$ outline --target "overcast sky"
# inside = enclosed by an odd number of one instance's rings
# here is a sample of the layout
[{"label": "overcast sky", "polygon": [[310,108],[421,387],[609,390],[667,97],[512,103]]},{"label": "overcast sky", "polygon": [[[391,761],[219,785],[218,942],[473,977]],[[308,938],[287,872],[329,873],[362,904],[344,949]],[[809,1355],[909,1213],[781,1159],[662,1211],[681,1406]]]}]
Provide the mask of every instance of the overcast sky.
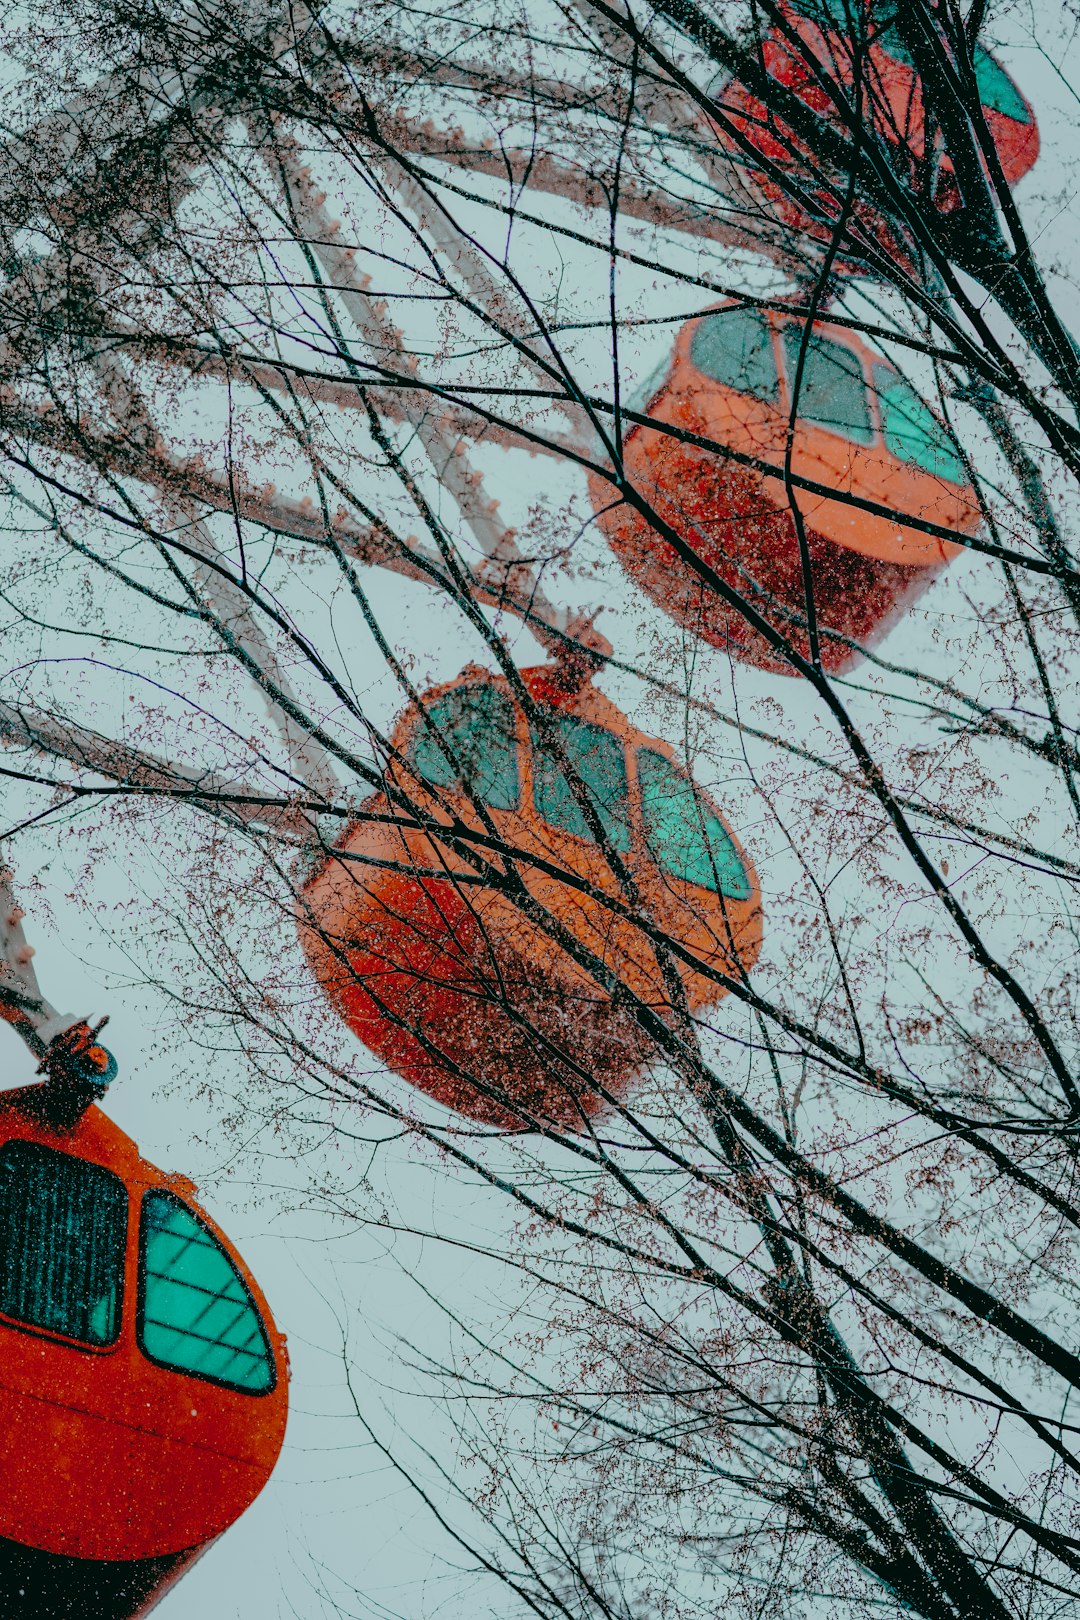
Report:
[{"label": "overcast sky", "polygon": [[[202,1200],[247,1258],[288,1338],[292,1369],[290,1422],[281,1461],[263,1496],[161,1605],[160,1620],[260,1620],[293,1615],[312,1620],[336,1613],[451,1620],[510,1614],[506,1598],[482,1577],[459,1572],[465,1558],[368,1438],[355,1416],[344,1373],[343,1349],[365,1418],[382,1439],[421,1436],[447,1468],[456,1467],[448,1417],[432,1400],[399,1340],[425,1346],[435,1356],[450,1342],[445,1320],[423,1292],[436,1282],[468,1321],[496,1322],[506,1307],[505,1280],[491,1265],[428,1241],[333,1216],[328,1206],[366,1170],[366,1150],[320,1122],[316,1108],[287,1140],[244,1143],[244,1132],[221,1124],[240,1085],[220,1054],[209,1059],[220,1094],[216,1109],[173,1078],[201,1062],[194,1030],[187,1050],[170,1003],[137,980],[145,941],[123,911],[135,894],[127,850],[95,872],[90,910],[64,900],[78,876],[79,851],[52,830],[25,834],[10,852],[16,874],[36,872],[45,886],[53,916],[31,910],[26,922],[44,992],[64,1012],[111,1015],[107,1040],[122,1066],[106,1108],[153,1162],[189,1173],[200,1186]],[[1045,261],[1075,254],[1074,172],[1055,155],[1073,146],[1080,107],[1054,71],[1063,43],[1046,35],[1061,15],[1057,5],[1005,8],[999,32],[1012,43],[1004,58],[1039,114],[1043,160],[1018,191]],[[375,1175],[392,1222],[414,1230],[498,1232],[508,1218],[506,1208],[474,1183],[453,1180],[404,1143],[381,1152]],[[376,586],[377,604],[403,646],[412,638],[427,677],[448,676],[470,655],[448,614],[426,602],[421,589],[389,578]],[[604,629],[626,657],[649,654],[672,630],[633,589],[610,558],[603,579]],[[552,464],[498,467],[498,454],[485,463],[493,489],[511,504],[551,483]],[[964,612],[964,590],[979,578],[979,561],[964,558],[923,603],[928,616]],[[743,672],[742,691],[768,693],[797,717],[802,699],[797,686],[781,678]],[[7,1027],[0,1029],[4,1085],[25,1084],[33,1065]],[[607,678],[603,688],[627,708],[640,702],[631,684]],[[704,679],[724,679],[721,655],[701,650]],[[404,1450],[438,1495],[434,1469],[405,1444]],[[1078,330],[1074,287],[1059,280],[1058,288]],[[541,662],[536,645],[522,637],[523,657]],[[639,709],[634,718],[656,731],[656,716]],[[292,1162],[297,1140],[306,1150],[299,1164]]]}]

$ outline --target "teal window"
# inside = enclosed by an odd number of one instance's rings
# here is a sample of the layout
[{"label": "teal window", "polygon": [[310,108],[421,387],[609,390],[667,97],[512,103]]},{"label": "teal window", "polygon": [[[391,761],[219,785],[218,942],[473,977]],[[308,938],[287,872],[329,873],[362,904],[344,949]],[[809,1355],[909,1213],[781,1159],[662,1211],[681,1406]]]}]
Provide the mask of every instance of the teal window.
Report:
[{"label": "teal window", "polygon": [[177,1196],[156,1190],[145,1195],[142,1206],[139,1341],[149,1358],[170,1368],[253,1394],[267,1393],[275,1383],[274,1363],[265,1328],[247,1287],[224,1249],[202,1221]]},{"label": "teal window", "polygon": [[778,379],[769,325],[760,311],[734,305],[707,314],[698,321],[691,340],[691,358],[697,369],[710,379],[730,388],[764,399],[775,399],[778,395]]},{"label": "teal window", "polygon": [[[988,109],[1023,124],[1031,123],[1031,115],[1015,84],[994,57],[984,47],[975,44],[972,54],[975,79],[982,105]],[[914,67],[914,61],[897,27],[894,15],[878,34],[877,42],[893,59],[909,67]]]},{"label": "teal window", "polygon": [[976,45],[973,50],[974,71],[981,101],[984,107],[1023,124],[1031,123],[1031,115],[1015,84],[993,56],[981,46]]},{"label": "teal window", "polygon": [[830,23],[840,30],[847,32],[854,22],[861,20],[862,9],[859,0],[801,0],[798,8],[802,14],[819,23]]},{"label": "teal window", "polygon": [[897,25],[894,15],[881,27],[876,36],[874,43],[896,61],[914,70],[914,59]]},{"label": "teal window", "polygon": [[115,1342],[120,1326],[127,1225],[127,1193],[123,1182],[109,1170],[76,1157],[30,1143],[10,1140],[0,1151],[0,1311],[20,1322],[98,1347]]},{"label": "teal window", "polygon": [[[496,688],[485,682],[452,689],[426,708],[428,724],[421,718],[414,729],[410,754],[413,767],[428,784],[444,787],[462,786],[494,809],[513,810],[519,805],[520,793],[515,713],[511,702]],[[451,756],[449,760],[432,733],[437,732]]]},{"label": "teal window", "polygon": [[607,839],[616,850],[625,851],[630,847],[627,776],[623,745],[616,736],[604,728],[553,710],[544,710],[540,735],[533,732],[535,801],[538,812],[550,825],[570,832],[583,839],[594,839],[583,811],[556,756],[552,740],[559,739],[566,758],[586,790]]},{"label": "teal window", "polygon": [[749,878],[731,838],[718,816],[706,805],[692,780],[664,756],[650,749],[640,749],[637,758],[645,836],[650,849],[660,868],[674,877],[735,899],[748,899],[751,893]]},{"label": "teal window", "polygon": [[878,393],[885,443],[892,454],[929,472],[957,483],[967,483],[966,470],[944,427],[908,384],[889,367],[875,367],[875,383]]},{"label": "teal window", "polygon": [[[810,336],[797,402],[798,417],[803,421],[820,426],[857,443],[868,445],[875,439],[864,374],[859,358],[844,345],[816,332]],[[802,346],[804,326],[793,322],[784,329],[789,374],[793,387]]]}]

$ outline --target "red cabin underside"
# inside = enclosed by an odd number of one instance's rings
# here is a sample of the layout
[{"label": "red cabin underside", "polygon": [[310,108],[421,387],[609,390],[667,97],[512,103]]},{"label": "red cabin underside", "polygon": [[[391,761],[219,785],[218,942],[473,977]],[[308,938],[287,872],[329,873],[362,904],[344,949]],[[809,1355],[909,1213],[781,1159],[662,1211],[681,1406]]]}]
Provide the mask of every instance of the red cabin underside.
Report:
[{"label": "red cabin underside", "polygon": [[[507,1130],[529,1129],[535,1118],[572,1130],[605,1104],[590,1076],[616,1097],[626,1091],[643,1064],[644,1043],[636,1022],[585,982],[574,978],[552,953],[532,960],[495,918],[480,920],[449,882],[410,880],[392,874],[366,891],[363,913],[351,920],[364,949],[346,949],[349,967],[337,962],[326,975],[327,988],[352,1030],[387,1066],[443,1104],[485,1124]],[[429,1031],[430,1050],[413,1030]]]},{"label": "red cabin underside", "polygon": [[[753,606],[802,656],[809,656],[803,571],[794,517],[769,500],[761,475],[665,438],[656,459],[663,462],[660,486],[642,435],[635,432],[626,443],[626,466],[641,491],[703,561]],[[841,547],[805,525],[823,668],[837,674],[857,663],[860,651],[846,642],[872,645],[941,571],[934,567],[911,567],[871,558]],[[736,609],[726,603],[633,508],[615,506],[599,519],[617,554],[635,581],[679,624],[740,660],[774,672],[793,674],[792,667]]]},{"label": "red cabin underside", "polygon": [[6,1620],[132,1620],[149,1614],[171,1586],[205,1548],[198,1548],[166,1557],[128,1561],[94,1560],[66,1557],[29,1548],[0,1537],[0,1612]]}]

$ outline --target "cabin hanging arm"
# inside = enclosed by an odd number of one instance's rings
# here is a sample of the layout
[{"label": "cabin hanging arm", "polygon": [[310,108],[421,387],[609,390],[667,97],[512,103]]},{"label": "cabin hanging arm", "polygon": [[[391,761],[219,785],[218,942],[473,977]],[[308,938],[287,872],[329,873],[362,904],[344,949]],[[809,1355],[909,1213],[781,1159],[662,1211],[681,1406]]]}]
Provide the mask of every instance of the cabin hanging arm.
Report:
[{"label": "cabin hanging arm", "polygon": [[22,924],[25,913],[15,900],[10,869],[0,869],[0,1016],[14,1027],[39,1062],[38,1072],[44,1075],[51,1105],[76,1119],[92,1101],[101,1097],[119,1070],[114,1056],[97,1039],[108,1018],[101,1018],[93,1027],[85,1017],[59,1013],[42,993],[33,964],[34,948],[27,942]]}]

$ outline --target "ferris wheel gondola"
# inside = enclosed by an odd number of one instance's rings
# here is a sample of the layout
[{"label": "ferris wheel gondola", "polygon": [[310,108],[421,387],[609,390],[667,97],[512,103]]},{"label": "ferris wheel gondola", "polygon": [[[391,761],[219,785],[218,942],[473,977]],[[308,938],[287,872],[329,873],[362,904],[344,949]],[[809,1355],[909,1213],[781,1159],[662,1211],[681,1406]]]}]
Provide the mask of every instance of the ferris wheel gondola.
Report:
[{"label": "ferris wheel gondola", "polygon": [[[780,19],[767,29],[761,44],[761,65],[780,91],[791,92],[813,113],[849,134],[825,83],[833,84],[895,155],[906,190],[927,195],[941,214],[956,211],[962,203],[947,139],[939,132],[927,138],[932,125],[919,72],[893,0],[800,0],[782,5]],[[1033,169],[1041,147],[1034,110],[1001,64],[981,43],[970,44],[970,68],[984,128],[974,130],[974,145],[984,169],[992,168],[991,153],[1007,186],[1013,186]],[[735,79],[713,91],[728,120],[754,153],[785,170],[803,149],[802,141],[773,108]],[[802,206],[768,169],[756,170],[753,157],[732,141],[734,161],[754,173],[755,182],[783,220],[800,231],[829,240],[842,203],[834,188],[811,180],[819,165],[806,157],[806,201]],[[856,196],[852,214],[866,233],[894,252],[900,244],[889,223]],[[950,82],[961,83],[968,64],[950,63]]]},{"label": "ferris wheel gondola", "polygon": [[[472,665],[454,680],[428,692],[394,729],[385,789],[366,802],[352,829],[309,878],[301,897],[299,929],[317,980],[354,1032],[389,1068],[461,1115],[504,1129],[583,1128],[586,1120],[626,1093],[648,1058],[639,1021],[576,953],[577,947],[664,1016],[672,1016],[672,993],[658,958],[665,939],[678,946],[677,973],[690,1013],[713,1006],[754,963],[761,941],[760,894],[753,867],[719,811],[692,781],[667,745],[642,733],[588,681],[568,680],[556,665],[521,671],[522,680],[538,709],[532,725],[508,682]],[[471,839],[503,871],[513,862],[515,883],[481,882],[459,848]],[[595,815],[589,817],[565,772],[564,759]],[[627,907],[627,886],[613,870],[613,855],[637,896]],[[529,914],[533,901],[552,919],[554,929]],[[399,793],[417,810],[406,814]]]},{"label": "ferris wheel gondola", "polygon": [[284,1343],[258,1285],[234,1247],[196,1200],[193,1182],[155,1167],[98,1105],[116,1065],[87,1023],[58,1017],[40,995],[5,879],[0,875],[0,1011],[41,1055],[45,1080],[0,1094],[0,1613],[12,1620],[127,1620],[147,1615],[190,1565],[243,1513],[267,1482],[281,1449],[287,1416],[288,1364]]},{"label": "ferris wheel gondola", "polygon": [[[945,427],[894,367],[842,325],[818,321],[808,335],[803,320],[730,302],[693,320],[680,332],[670,361],[641,404],[656,427],[632,424],[624,437],[623,463],[626,476],[697,555],[745,599],[805,657],[809,652],[804,561],[784,479],[790,435],[790,473],[818,489],[792,488],[802,512],[823,669],[835,673],[849,668],[929,585],[981,520],[978,501],[959,451]],[[630,575],[678,623],[743,661],[788,674],[793,667],[740,613],[717,594],[635,508],[619,500],[610,481],[592,473],[589,485],[598,523]],[[714,452],[691,442],[704,437],[722,448]],[[799,377],[797,412],[791,401]]]}]

